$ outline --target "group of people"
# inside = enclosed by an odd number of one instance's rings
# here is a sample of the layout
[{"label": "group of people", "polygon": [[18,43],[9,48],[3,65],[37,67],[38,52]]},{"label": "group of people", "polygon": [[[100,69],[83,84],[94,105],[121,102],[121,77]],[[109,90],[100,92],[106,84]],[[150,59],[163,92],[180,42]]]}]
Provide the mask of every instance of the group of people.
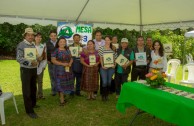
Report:
[{"label": "group of people", "polygon": [[[152,69],[156,69],[162,72],[166,71],[167,60],[165,55],[162,43],[158,39],[152,43],[152,39],[148,36],[146,45],[142,36],[138,36],[136,45],[133,49],[128,46],[129,42],[127,38],[122,38],[120,44],[118,43],[118,39],[117,36],[106,36],[102,40],[102,32],[98,30],[94,32],[95,40],[88,40],[87,45],[83,45],[80,41],[82,37],[78,34],[73,34],[73,44],[68,46],[66,38],[62,37],[57,38],[57,31],[50,31],[49,37],[49,41],[44,44],[41,43],[42,37],[41,33],[37,33],[35,34],[32,28],[26,28],[24,34],[24,40],[18,44],[17,49],[17,60],[20,64],[20,69],[22,85],[22,89],[26,113],[32,118],[38,118],[33,108],[39,107],[35,104],[37,99],[45,99],[42,89],[43,77],[44,70],[47,64],[50,78],[51,86],[51,95],[55,96],[58,92],[60,101],[60,106],[64,106],[67,101],[64,96],[65,94],[81,96],[80,90],[87,92],[87,100],[95,100],[100,86],[100,93],[102,97],[102,101],[108,101],[108,96],[112,90],[110,86],[114,87],[111,82],[115,82],[115,86],[116,98],[118,98],[120,94],[121,89],[121,85],[128,81],[129,74],[131,73],[131,81],[135,81],[139,79],[145,79],[145,75]],[[36,60],[30,60],[25,58],[25,48],[36,48]],[[137,60],[136,53],[140,53],[143,52],[146,54],[146,64],[142,65],[136,65]],[[111,54],[113,55],[114,64],[111,66],[105,66],[104,61],[104,55]],[[119,55],[122,55],[130,61],[121,66],[115,62],[115,61]],[[79,52],[79,56],[73,56],[70,50],[71,47],[78,47]],[[95,61],[91,64],[90,60],[93,57]],[[120,45],[117,47],[113,44],[118,44]],[[36,81],[38,85],[38,88],[36,88]]]}]

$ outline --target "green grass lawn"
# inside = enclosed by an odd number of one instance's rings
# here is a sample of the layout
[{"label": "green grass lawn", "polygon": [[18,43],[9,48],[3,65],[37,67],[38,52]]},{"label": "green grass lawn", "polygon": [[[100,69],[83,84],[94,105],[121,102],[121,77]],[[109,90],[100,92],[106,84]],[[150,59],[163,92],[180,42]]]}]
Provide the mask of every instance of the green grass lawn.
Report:
[{"label": "green grass lawn", "polygon": [[[93,101],[87,101],[85,97],[79,97],[75,96],[74,98],[69,97],[67,105],[63,107],[59,106],[59,101],[58,96],[50,96],[50,83],[48,74],[48,70],[46,69],[44,77],[44,95],[46,98],[45,100],[41,100],[36,103],[42,107],[35,109],[36,113],[41,117],[37,119],[32,119],[27,116],[25,112],[23,102],[23,98],[21,94],[21,84],[20,77],[19,64],[14,60],[0,60],[0,84],[4,92],[9,91],[14,92],[19,110],[19,114],[16,114],[15,108],[14,108],[12,100],[5,101],[5,109],[6,125],[9,126],[68,126],[127,126],[131,117],[135,114],[137,108],[133,107],[129,108],[126,114],[119,113],[116,109],[116,104],[117,100],[115,98],[115,94],[112,94],[109,101],[105,103],[101,101],[101,97],[98,95],[97,100]],[[171,124],[161,120],[157,118],[155,120],[150,114],[143,114],[137,118],[134,123],[135,126],[170,126]],[[182,76],[181,70],[181,66],[177,78],[178,83]]]}]

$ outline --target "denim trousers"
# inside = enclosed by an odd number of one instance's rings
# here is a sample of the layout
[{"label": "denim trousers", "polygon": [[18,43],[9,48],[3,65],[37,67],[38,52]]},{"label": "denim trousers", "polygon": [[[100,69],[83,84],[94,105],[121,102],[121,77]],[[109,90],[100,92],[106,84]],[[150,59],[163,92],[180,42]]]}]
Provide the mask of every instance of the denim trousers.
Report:
[{"label": "denim trousers", "polygon": [[110,68],[104,69],[102,67],[100,68],[100,72],[102,79],[102,87],[104,87],[111,86],[111,82],[113,74],[114,74],[115,70],[114,68]]}]

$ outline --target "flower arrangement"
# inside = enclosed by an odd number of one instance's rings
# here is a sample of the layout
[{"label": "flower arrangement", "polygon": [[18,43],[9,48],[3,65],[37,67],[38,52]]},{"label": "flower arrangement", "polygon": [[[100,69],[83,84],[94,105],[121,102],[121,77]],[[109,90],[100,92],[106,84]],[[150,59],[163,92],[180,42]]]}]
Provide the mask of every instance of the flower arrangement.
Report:
[{"label": "flower arrangement", "polygon": [[153,69],[151,69],[153,70],[149,73],[144,76],[146,76],[146,80],[149,85],[153,87],[158,87],[156,86],[164,85],[165,81],[165,79],[163,79],[167,76],[166,75],[165,73],[161,73],[159,70]]}]

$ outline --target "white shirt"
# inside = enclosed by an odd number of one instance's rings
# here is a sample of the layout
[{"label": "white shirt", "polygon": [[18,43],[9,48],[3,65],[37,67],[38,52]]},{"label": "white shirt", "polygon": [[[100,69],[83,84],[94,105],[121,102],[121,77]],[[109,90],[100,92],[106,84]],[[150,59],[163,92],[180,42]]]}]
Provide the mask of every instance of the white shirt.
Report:
[{"label": "white shirt", "polygon": [[[37,75],[39,75],[43,70],[46,66],[47,64],[47,60],[44,60],[40,62],[37,68]],[[44,50],[45,47],[46,49],[46,46],[46,45],[41,44],[39,45],[35,45],[35,46],[37,50],[38,55],[37,53],[38,57],[40,57],[41,56]],[[45,52],[46,50],[45,48]]]},{"label": "white shirt", "polygon": [[105,45],[105,42],[102,38],[100,42],[96,41],[96,39],[94,39],[95,45],[95,49],[98,50],[99,50],[100,47]]},{"label": "white shirt", "polygon": [[167,59],[165,55],[161,57],[161,55],[160,57],[158,53],[157,56],[154,51],[155,50],[152,50],[151,55],[152,60],[150,64],[150,67],[153,68],[162,68],[162,72],[165,72],[167,69]]}]

